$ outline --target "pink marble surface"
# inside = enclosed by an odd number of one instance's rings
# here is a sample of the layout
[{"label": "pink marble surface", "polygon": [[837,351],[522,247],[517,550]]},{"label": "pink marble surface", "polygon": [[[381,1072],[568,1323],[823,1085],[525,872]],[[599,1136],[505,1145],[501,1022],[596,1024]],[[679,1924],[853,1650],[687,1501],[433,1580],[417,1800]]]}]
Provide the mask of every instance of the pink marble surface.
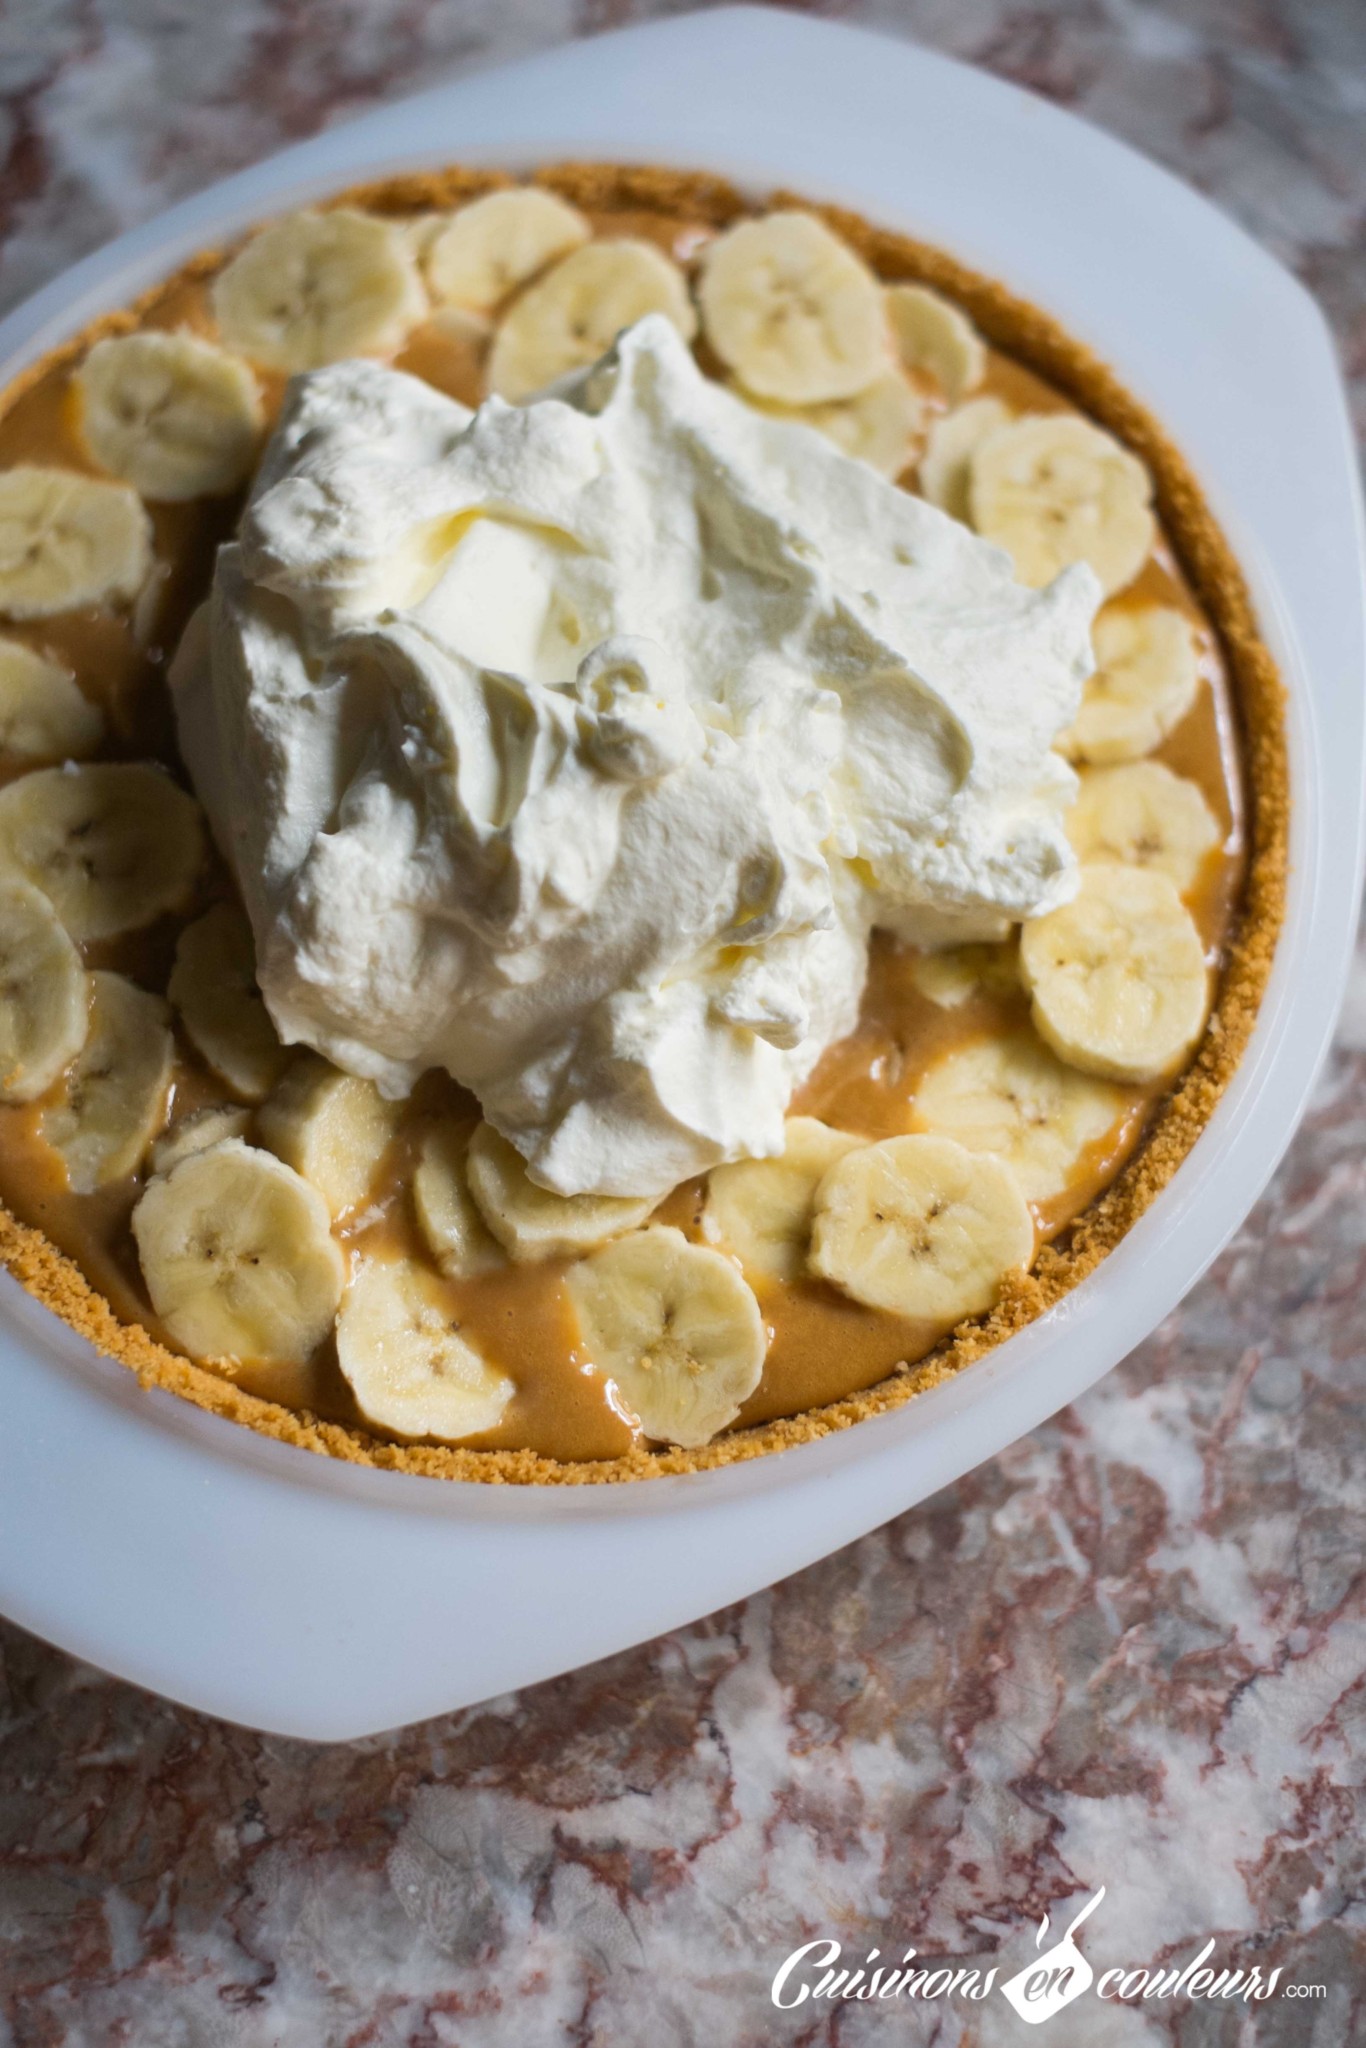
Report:
[{"label": "pink marble surface", "polygon": [[[1077,2005],[1047,2024],[1047,2041],[1099,2048],[1331,2048],[1366,2038],[1366,1576],[1366,1471],[1366,957],[1362,957],[1334,1060],[1288,1163],[1219,1267],[1147,1345],[1073,1410],[948,1492],[814,1569],[713,1619],[563,1680],[390,1737],[327,1750],[251,1736],[172,1708],[0,1627],[0,2048],[294,2048],[525,2048],[908,2042],[967,2048],[1032,2038],[1004,2002],[771,2007],[768,1982],[787,1951],[823,1933],[860,1961],[869,1947],[1023,1964],[1044,1911],[1060,1926],[1099,1884],[1110,1892],[1082,1939],[1094,1966],[1186,1959],[1213,1934],[1219,1961],[1277,1965],[1324,1996],[1255,2004]],[[187,190],[350,111],[476,65],[670,7],[597,0],[13,0],[0,16],[0,301],[12,302],[75,255]],[[830,12],[913,36],[1002,72],[1122,133],[1200,184],[1299,270],[1333,318],[1366,428],[1366,15],[1359,0],[866,0]]]}]

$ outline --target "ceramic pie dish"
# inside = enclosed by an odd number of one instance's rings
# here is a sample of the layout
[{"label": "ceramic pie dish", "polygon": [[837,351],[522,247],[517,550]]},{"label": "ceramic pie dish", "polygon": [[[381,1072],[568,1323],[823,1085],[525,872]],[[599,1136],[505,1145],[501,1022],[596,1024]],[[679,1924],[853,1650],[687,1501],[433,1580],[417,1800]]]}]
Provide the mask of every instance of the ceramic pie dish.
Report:
[{"label": "ceramic pie dish", "polygon": [[[798,1508],[794,1489],[815,1478],[819,1469],[858,1471],[866,1478],[879,1463],[878,1447],[871,1440],[896,1428],[904,1451],[914,1442],[918,1452],[932,1447],[936,1436],[936,1407],[939,1409],[939,1423],[948,1435],[955,1434],[955,1414],[966,1424],[967,1438],[980,1431],[980,1454],[1015,1431],[1009,1426],[1012,1402],[1005,1396],[1017,1376],[1027,1370],[1026,1357],[1042,1343],[1041,1357],[1057,1372],[1069,1338],[1074,1339],[1087,1321],[1086,1297],[1105,1297],[1107,1326],[1122,1298],[1122,1286],[1111,1279],[1112,1270],[1131,1258],[1133,1244],[1147,1236],[1162,1220],[1188,1207],[1197,1180],[1221,1170],[1211,1157],[1221,1125],[1229,1123],[1232,1104],[1234,1132],[1218,1142],[1217,1150],[1226,1155],[1242,1136],[1249,1145],[1235,1114],[1240,1096],[1246,1096],[1268,1036],[1274,1033],[1278,1016],[1285,1016],[1285,999],[1274,980],[1248,1053],[1234,1076],[1230,1089],[1192,1153],[1169,1186],[1157,1197],[1133,1232],[1105,1259],[1103,1266],[1040,1321],[1014,1336],[960,1379],[934,1388],[903,1413],[863,1422],[842,1441],[842,1454],[836,1454],[833,1439],[801,1445],[779,1459],[767,1461],[761,1477],[752,1476],[747,1485],[739,1470],[678,1474],[644,1490],[651,1495],[664,1494],[653,1509],[643,1503],[630,1517],[663,1547],[663,1558],[671,1560],[672,1568],[652,1574],[653,1592],[659,1596],[653,1605],[650,1588],[641,1588],[641,1603],[626,1595],[587,1628],[583,1642],[554,1652],[543,1641],[527,1663],[527,1635],[538,1631],[547,1611],[538,1590],[520,1613],[500,1627],[497,1647],[487,1642],[487,1630],[480,1650],[492,1654],[492,1664],[485,1663],[480,1676],[473,1668],[455,1682],[466,1698],[490,1690],[490,1670],[503,1676],[494,1676],[493,1683],[506,1682],[506,1675],[529,1677],[714,1604],[747,1584],[759,1583],[877,1518],[877,1514],[832,1530],[828,1541],[809,1542],[795,1554],[785,1547],[796,1539]],[[220,1445],[216,1454],[226,1461],[216,1477],[230,1476],[221,1505],[224,1513],[232,1514],[231,1496],[239,1486],[267,1485],[273,1511],[287,1516],[294,1510],[317,1518],[310,1524],[316,1536],[327,1526],[335,1534],[331,1512],[319,1511],[319,1501],[338,1507],[354,1489],[361,1489],[353,1514],[342,1509],[342,1520],[348,1527],[352,1563],[372,1544],[369,1556],[370,1583],[395,1574],[395,1556],[386,1556],[385,1547],[391,1537],[402,1550],[405,1540],[403,1525],[420,1550],[424,1543],[448,1541],[459,1546],[461,1565],[458,1576],[464,1590],[458,1600],[479,1606],[478,1580],[489,1583],[488,1570],[528,1569],[534,1582],[537,1552],[546,1566],[556,1545],[555,1526],[568,1524],[572,1546],[580,1551],[578,1569],[591,1569],[589,1556],[595,1536],[602,1533],[603,1511],[579,1513],[554,1508],[540,1488],[531,1488],[518,1508],[495,1506],[491,1518],[469,1497],[468,1488],[447,1482],[439,1491],[456,1499],[443,1501],[435,1520],[445,1528],[445,1536],[435,1536],[432,1509],[432,1490],[406,1474],[401,1478],[384,1475],[334,1472],[318,1480],[301,1470],[304,1460],[278,1444]],[[288,175],[289,159],[282,160],[269,184],[261,185],[262,173],[250,174],[196,204],[200,212],[185,222],[179,239],[168,233],[152,240],[141,273],[116,259],[117,248],[94,260],[95,270],[105,265],[104,289],[94,282],[88,294],[75,289],[81,282],[80,272],[73,273],[63,311],[56,308],[63,298],[62,287],[47,295],[51,311],[47,321],[41,299],[11,321],[11,335],[17,339],[25,323],[28,343],[21,356],[13,341],[7,357],[14,370],[31,360],[62,333],[70,333],[101,307],[125,302],[141,283],[165,274],[188,249],[227,235],[253,218],[275,212],[325,187],[354,182],[378,171],[396,168],[393,154],[368,122],[348,131],[353,148],[337,157],[338,137],[293,153],[298,177]],[[64,1399],[74,1400],[78,1407],[95,1402],[86,1419],[89,1424],[101,1408],[112,1444],[130,1426],[141,1452],[159,1446],[155,1461],[169,1485],[182,1456],[204,1457],[200,1434],[207,1429],[209,1442],[217,1444],[216,1426],[178,1412],[173,1418],[162,1411],[156,1395],[130,1404],[103,1368],[92,1368],[87,1357],[77,1379],[29,1355],[28,1347],[16,1342],[15,1364],[20,1382],[25,1378],[25,1365],[37,1371],[30,1383],[60,1403]],[[452,1667],[433,1637],[442,1631],[420,1630],[421,1642],[410,1641],[403,1673],[393,1672],[390,1705],[363,1706],[355,1695],[337,1704],[338,1719],[330,1724],[349,1728],[406,1718],[413,1711],[412,1700],[420,1698],[430,1705],[449,1704]],[[1174,437],[1180,438],[1179,393],[1166,393],[1158,382],[1144,376],[1132,351],[1126,359],[1125,350],[1096,323],[1082,317],[1076,296],[1070,302],[1059,280],[1039,280],[1053,285],[1052,291],[1039,287],[1020,263],[998,261],[991,267],[1011,283],[1057,311],[1074,332],[1079,331],[1115,361],[1124,377],[1135,383]],[[765,1563],[747,1571],[738,1581],[732,1573],[718,1581],[709,1577],[704,1560],[694,1591],[684,1591],[687,1576],[683,1560],[672,1553],[680,1532],[671,1528],[675,1517],[683,1513],[690,1522],[695,1515],[706,1515],[700,1526],[708,1532],[704,1552],[711,1552],[711,1536],[724,1540],[727,1521],[735,1515],[763,1536],[749,1547],[751,1560],[763,1555]],[[872,218],[898,220],[921,231],[925,239],[990,265],[992,251],[980,239],[973,245],[973,234],[957,230],[952,218],[932,218],[927,212],[908,220],[905,211],[880,200],[872,183],[855,191],[846,178],[827,177],[816,181],[822,195],[854,202]],[[1244,565],[1251,571],[1255,600],[1265,627],[1270,624],[1269,609],[1274,604],[1269,585],[1259,575],[1259,549],[1267,544],[1249,528],[1246,515],[1250,499],[1239,484],[1240,502],[1235,506],[1225,489],[1221,494],[1218,456],[1185,441],[1224,525],[1232,531]],[[791,60],[799,74],[823,36],[811,43],[801,29],[789,40],[786,30],[792,25],[771,22],[768,18],[728,17],[725,34],[736,38],[761,37],[765,39],[765,63]],[[641,76],[633,67],[644,62],[643,52],[657,47],[656,32],[617,39],[615,43],[597,46],[592,55],[600,64],[610,65],[613,47],[620,53],[616,61],[627,66],[625,76]],[[1292,747],[1297,751],[1292,772],[1304,774],[1303,736],[1293,729],[1304,714],[1304,705],[1296,695],[1298,649],[1293,644],[1275,644],[1275,651],[1292,685]],[[802,183],[811,191],[813,182],[810,174],[803,179],[796,160],[775,141],[772,168],[762,178],[750,177],[750,188]],[[1305,327],[1301,338],[1306,355],[1312,346],[1322,346],[1312,320],[1307,321],[1302,303],[1280,274],[1268,266],[1261,281],[1283,295],[1295,319]],[[680,163],[705,161],[724,171],[734,165],[734,153],[706,149],[706,136],[685,143],[680,136],[669,152]],[[502,147],[476,148],[461,156],[496,155],[513,164],[544,155],[533,137],[509,134]],[[292,1680],[282,1676],[291,1659],[277,1667],[268,1657],[266,1671],[251,1670],[238,1673],[249,1694],[262,1685],[280,1699]],[[393,1508],[368,1517],[359,1504],[366,1488],[397,1485],[403,1492],[393,1498]],[[1322,393],[1325,411],[1340,403],[1323,361],[1314,375],[1296,379],[1297,388]],[[203,1699],[221,1711],[236,1711],[244,1717],[287,1725],[277,1708],[263,1713],[260,1706],[245,1710],[239,1702],[221,1697]],[[60,1547],[51,1544],[10,1546],[23,1571],[22,1555],[42,1556],[41,1572],[49,1572],[60,1562]],[[194,1691],[190,1681],[173,1670],[154,1670],[146,1666],[132,1674],[145,1676],[182,1695]],[[863,38],[834,37],[834,44],[856,69],[869,61],[869,46]],[[353,1636],[359,1628],[390,1625],[375,1614],[373,1600],[363,1599],[345,1624]],[[1300,865],[1292,875],[1291,921],[1276,969],[1283,978],[1287,949],[1295,944],[1294,891],[1304,887],[1306,876]],[[235,1600],[248,1590],[233,1586],[234,1571],[230,1566],[223,1580],[215,1570],[211,1598]],[[1061,1380],[1060,1374],[1036,1412],[1044,1413],[1083,1382]],[[629,137],[606,134],[594,154],[630,157]],[[439,97],[446,103],[431,110],[434,127],[461,110],[460,90]],[[79,1459],[83,1432],[79,1427],[71,1430],[68,1455],[59,1461],[62,1470],[74,1475]],[[423,1572],[398,1566],[395,1576],[420,1601],[429,1597],[416,1589]],[[1113,1327],[1120,1331],[1111,1358],[1126,1348],[1143,1329],[1126,1328],[1115,1318]],[[88,1635],[78,1646],[119,1667],[120,1657],[110,1653],[110,1646],[90,1644]],[[481,1632],[468,1624],[456,1628],[464,1636],[465,1650],[457,1662],[469,1662],[471,1643]],[[440,161],[445,150],[408,151],[407,162]],[[885,1513],[924,1490],[924,1480],[914,1482],[914,1492],[881,1497],[891,1499]],[[983,81],[963,78],[950,68],[946,75],[971,93],[983,87]],[[441,1665],[445,1695],[430,1684],[423,1693],[424,1677]],[[1262,1093],[1256,1133],[1265,1145],[1266,1093]],[[70,1628],[47,1622],[46,1631],[61,1640],[74,1640]],[[1302,783],[1295,791],[1296,830],[1303,831]],[[581,63],[590,53],[568,52],[553,65]],[[1263,263],[1231,236],[1239,255],[1256,266]],[[1165,181],[1146,171],[1163,200],[1169,199]],[[1132,175],[1134,167],[1122,151],[1114,153],[1125,174]],[[1082,131],[1085,148],[1104,151],[1105,147]],[[1029,1410],[1015,1408],[1015,1427],[1029,1421]],[[453,1517],[466,1525],[462,1537],[448,1530]],[[1178,190],[1172,204],[1192,206],[1190,199]],[[583,140],[568,139],[582,154],[589,134],[584,129]],[[1109,1359],[1089,1360],[1092,1377]],[[1316,918],[1314,932],[1322,944],[1323,916]],[[1208,231],[1215,236],[1233,233],[1217,223]],[[130,1600],[136,1602],[135,1571],[128,1584]],[[923,61],[904,53],[913,73]],[[302,159],[314,152],[312,178],[307,177],[308,165]],[[914,1415],[928,1433],[925,1439],[910,1420]],[[1239,1194],[1249,1192],[1244,1172],[1239,1179]],[[31,1612],[25,1599],[17,1611],[26,1619]],[[1350,522],[1351,498],[1348,490],[1344,517]],[[661,1588],[672,1582],[672,1596],[667,1602]],[[32,1327],[27,1304],[20,1317]],[[1231,1214],[1225,1226],[1225,1235],[1240,1211]],[[1213,1253],[1217,1240],[1206,1250],[1200,1263]],[[258,1588],[253,1599],[260,1605],[264,1589]],[[656,144],[650,155],[658,162],[660,151]],[[333,1560],[329,1551],[328,1577],[333,1575]],[[606,1519],[616,1521],[622,1510],[615,1510]],[[1280,1143],[1288,1132],[1284,1123],[1280,1127]],[[506,1602],[499,1601],[500,1614],[506,1617]],[[33,1615],[33,1625],[44,1626],[40,1616]],[[909,73],[903,91],[913,90]],[[1005,1435],[996,1435],[998,1425],[1005,1423]],[[1038,118],[1038,110],[1027,109],[1031,120]],[[1350,905],[1351,891],[1348,887],[1343,903]],[[560,1603],[558,1619],[563,1622],[564,1603]],[[930,70],[938,78],[940,67],[931,64]],[[907,165],[907,176],[914,178],[914,166]],[[1230,622],[1221,620],[1227,638]],[[942,1465],[936,1477],[949,1475]],[[167,224],[168,230],[176,224],[172,215]],[[1301,1068],[1298,1085],[1307,1079]],[[1269,1163],[1275,1148],[1266,1148]],[[778,35],[770,49],[767,38]],[[73,1364],[74,1356],[61,1340]],[[1274,627],[1268,636],[1277,641]],[[1209,1215],[1208,1206],[1202,1206],[1202,1214]]]}]

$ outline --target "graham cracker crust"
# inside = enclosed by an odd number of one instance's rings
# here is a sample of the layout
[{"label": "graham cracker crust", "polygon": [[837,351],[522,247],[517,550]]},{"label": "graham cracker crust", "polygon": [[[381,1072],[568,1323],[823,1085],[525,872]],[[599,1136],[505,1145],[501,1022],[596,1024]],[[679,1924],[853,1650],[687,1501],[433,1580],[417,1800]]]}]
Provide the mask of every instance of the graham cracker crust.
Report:
[{"label": "graham cracker crust", "polygon": [[[611,1460],[570,1464],[533,1453],[400,1444],[251,1395],[161,1345],[140,1325],[123,1323],[72,1262],[45,1237],[0,1207],[0,1259],[30,1293],[140,1380],[284,1442],[345,1461],[426,1476],[494,1484],[602,1484],[716,1469],[819,1438],[900,1406],[929,1387],[943,1383],[1048,1310],[1099,1265],[1173,1176],[1201,1133],[1249,1041],[1268,978],[1284,910],[1290,794],[1283,682],[1259,632],[1243,574],[1186,461],[1158,423],[1099,358],[1071,337],[1046,313],[937,248],[871,224],[858,215],[779,189],[761,203],[811,211],[844,236],[885,282],[920,281],[961,302],[990,341],[1050,381],[1142,457],[1154,476],[1159,515],[1222,645],[1240,723],[1239,742],[1246,784],[1248,861],[1241,902],[1205,1034],[1189,1067],[1157,1109],[1138,1151],[1100,1198],[1056,1242],[1041,1249],[1030,1275],[1009,1277],[994,1311],[964,1324],[914,1367],[900,1369],[867,1391],[790,1418],[734,1432],[698,1450],[642,1450]],[[757,205],[719,177],[657,168],[569,162],[542,169],[532,179],[588,211],[687,216],[719,228]],[[502,174],[453,168],[353,187],[327,203],[362,204],[386,214],[453,205],[515,181]],[[15,381],[5,400],[102,333],[124,331],[136,321],[138,306],[105,316]],[[222,259],[208,250],[181,271],[202,276]]]}]

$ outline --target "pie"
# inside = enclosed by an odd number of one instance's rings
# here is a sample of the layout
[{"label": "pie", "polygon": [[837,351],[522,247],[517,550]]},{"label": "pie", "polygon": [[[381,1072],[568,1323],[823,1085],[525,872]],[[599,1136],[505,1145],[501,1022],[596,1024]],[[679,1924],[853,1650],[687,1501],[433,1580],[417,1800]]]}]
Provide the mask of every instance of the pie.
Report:
[{"label": "pie", "polygon": [[[268,223],[234,247],[201,255],[130,309],[104,318],[16,381],[0,406],[0,1248],[27,1288],[142,1379],[273,1436],[348,1460],[467,1479],[586,1482],[692,1470],[764,1453],[883,1412],[958,1371],[1048,1308],[1098,1264],[1181,1164],[1248,1042],[1282,916],[1288,795],[1281,687],[1235,562],[1179,452],[1111,374],[1044,314],[940,252],[791,194],[752,203],[717,178],[572,164],[521,183],[461,170],[392,179]],[[402,1060],[343,1056],[330,1018],[304,1034],[267,971],[255,838],[183,750],[185,678],[209,673],[205,601],[243,533],[263,560],[262,490],[284,474],[320,533],[347,434],[394,439],[390,370],[444,450],[487,399],[490,437],[595,377],[659,379],[661,361],[738,440],[756,420],[795,478],[827,475],[884,521],[909,493],[960,524],[915,518],[1040,617],[1031,592],[1088,589],[1094,667],[1052,740],[1042,805],[1066,803],[1067,876],[1040,913],[874,930],[858,1016],[797,1079],[775,1144],[637,1189],[603,1168],[584,1186],[423,1049]],[[652,788],[678,735],[663,696],[590,635],[554,692],[552,729],[589,732],[611,787]],[[742,983],[730,954],[711,1009],[783,1046],[801,1034],[761,976]],[[354,406],[324,461],[308,394]],[[470,521],[432,525],[430,590]],[[839,853],[857,882],[875,859],[853,836]],[[257,770],[244,727],[234,802]],[[484,575],[511,575],[522,556],[493,552]],[[426,1000],[411,967],[395,1003]],[[274,830],[300,815],[277,791]],[[576,839],[566,811],[555,856]]]}]

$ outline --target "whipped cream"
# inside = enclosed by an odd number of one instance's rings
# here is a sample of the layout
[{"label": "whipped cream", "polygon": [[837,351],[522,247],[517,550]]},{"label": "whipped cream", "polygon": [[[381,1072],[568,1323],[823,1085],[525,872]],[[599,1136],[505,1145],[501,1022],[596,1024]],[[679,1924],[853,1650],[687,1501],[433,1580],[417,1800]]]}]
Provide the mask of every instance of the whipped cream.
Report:
[{"label": "whipped cream", "polygon": [[395,1095],[437,1065],[471,1089],[541,1183],[560,1192],[659,1193],[721,1161],[778,1152],[791,1092],[856,1020],[873,926],[928,944],[984,935],[1057,906],[1075,890],[1075,862],[1060,822],[1075,779],[1050,744],[1077,712],[1099,586],[1084,566],[1036,592],[1015,582],[1008,557],[802,426],[758,414],[703,376],[668,321],[643,319],[596,368],[520,409],[493,398],[474,415],[415,379],[369,362],[342,362],[294,382],[235,542],[221,551],[211,599],[188,633],[172,677],[184,755],[256,931],[260,987],[279,1031]]}]

